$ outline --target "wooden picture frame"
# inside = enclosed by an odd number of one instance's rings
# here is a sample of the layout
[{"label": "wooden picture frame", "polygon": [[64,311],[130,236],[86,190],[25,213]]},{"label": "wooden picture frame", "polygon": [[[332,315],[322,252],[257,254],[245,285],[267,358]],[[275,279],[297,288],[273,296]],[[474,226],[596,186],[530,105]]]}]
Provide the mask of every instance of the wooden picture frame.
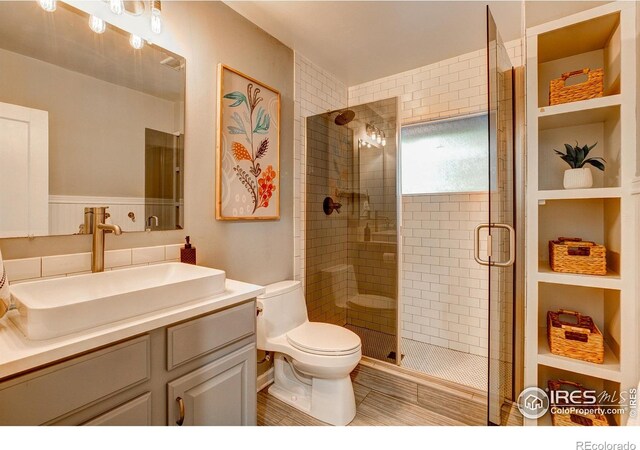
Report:
[{"label": "wooden picture frame", "polygon": [[278,220],[280,216],[280,174],[279,165],[280,127],[280,93],[275,89],[223,64],[218,65],[218,117],[216,163],[216,220]]}]

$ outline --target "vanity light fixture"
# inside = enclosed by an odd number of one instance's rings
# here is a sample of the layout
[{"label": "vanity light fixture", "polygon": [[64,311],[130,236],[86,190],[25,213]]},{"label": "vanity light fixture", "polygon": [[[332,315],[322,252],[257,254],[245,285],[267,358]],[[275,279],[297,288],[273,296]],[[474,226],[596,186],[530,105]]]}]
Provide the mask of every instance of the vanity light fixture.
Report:
[{"label": "vanity light fixture", "polygon": [[106,28],[106,24],[104,20],[93,15],[90,15],[89,21],[89,25],[91,29],[91,30],[98,34],[101,34],[105,32]]},{"label": "vanity light fixture", "polygon": [[151,28],[152,32],[156,34],[160,34],[162,30],[162,26],[161,9],[162,9],[160,0],[151,0]]},{"label": "vanity light fixture", "polygon": [[[371,124],[367,123],[366,126],[366,133],[370,140],[374,143],[384,146],[386,146],[386,136],[384,132],[375,126]],[[370,144],[366,146],[370,149]]]},{"label": "vanity light fixture", "polygon": [[134,49],[139,50],[143,48],[144,46],[144,41],[141,37],[131,33],[129,41],[130,44]]},{"label": "vanity light fixture", "polygon": [[48,12],[53,12],[56,10],[57,4],[56,0],[38,0],[38,3],[40,7],[44,10]]},{"label": "vanity light fixture", "polygon": [[124,7],[124,1],[122,0],[110,0],[110,8],[111,12],[117,15],[119,15],[123,14],[125,8]]}]

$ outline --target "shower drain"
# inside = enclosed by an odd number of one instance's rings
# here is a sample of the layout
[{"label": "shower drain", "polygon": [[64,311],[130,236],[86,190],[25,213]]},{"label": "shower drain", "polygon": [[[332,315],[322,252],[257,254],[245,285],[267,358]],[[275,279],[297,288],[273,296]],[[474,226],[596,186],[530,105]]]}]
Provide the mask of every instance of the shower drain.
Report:
[{"label": "shower drain", "polygon": [[[388,355],[387,358],[389,359],[396,360],[396,353],[395,351],[391,351]],[[402,353],[400,358],[401,360],[403,359],[405,355],[403,354]]]}]

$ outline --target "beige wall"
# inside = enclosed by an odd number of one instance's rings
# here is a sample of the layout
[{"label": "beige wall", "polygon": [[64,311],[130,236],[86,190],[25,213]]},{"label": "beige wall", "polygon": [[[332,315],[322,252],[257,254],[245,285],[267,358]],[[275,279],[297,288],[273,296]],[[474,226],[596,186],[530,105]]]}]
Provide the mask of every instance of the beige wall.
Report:
[{"label": "beige wall", "polygon": [[[107,247],[111,249],[156,245],[180,242],[185,234],[190,234],[197,249],[199,264],[226,270],[229,278],[264,284],[293,277],[293,239],[292,216],[293,190],[293,51],[249,22],[220,2],[164,2],[163,6],[164,30],[155,43],[185,57],[187,61],[185,164],[185,230],[108,236]],[[217,66],[220,61],[280,90],[282,99],[280,144],[281,172],[280,184],[281,217],[280,221],[224,223],[214,220],[216,115],[217,95]],[[12,239],[0,240],[0,246],[6,259],[84,251],[90,251],[90,236],[69,236],[28,239]]]},{"label": "beige wall", "polygon": [[172,102],[104,81],[15,53],[0,49],[0,101],[49,112],[49,195],[101,196],[108,197],[144,197],[144,168],[145,128],[172,133],[177,129],[174,122],[175,106]]}]

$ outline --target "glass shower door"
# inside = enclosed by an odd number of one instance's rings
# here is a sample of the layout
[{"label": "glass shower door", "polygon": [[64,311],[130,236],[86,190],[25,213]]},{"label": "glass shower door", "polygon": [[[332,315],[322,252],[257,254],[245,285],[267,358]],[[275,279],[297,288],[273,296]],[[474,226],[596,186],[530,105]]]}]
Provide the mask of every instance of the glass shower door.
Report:
[{"label": "glass shower door", "polygon": [[306,121],[306,143],[305,260],[305,292],[309,320],[335,324],[346,328],[361,336],[363,356],[397,364],[401,357],[398,346],[398,201],[397,164],[397,98],[390,98],[309,117]]},{"label": "glass shower door", "polygon": [[514,172],[514,163],[513,68],[490,11],[487,6],[487,35],[489,118],[488,124],[489,150],[489,221],[478,229],[487,228],[485,265],[489,266],[488,357],[488,424],[501,425],[507,421],[502,419],[502,408],[506,400],[513,399],[514,317],[514,263],[515,259]]}]

